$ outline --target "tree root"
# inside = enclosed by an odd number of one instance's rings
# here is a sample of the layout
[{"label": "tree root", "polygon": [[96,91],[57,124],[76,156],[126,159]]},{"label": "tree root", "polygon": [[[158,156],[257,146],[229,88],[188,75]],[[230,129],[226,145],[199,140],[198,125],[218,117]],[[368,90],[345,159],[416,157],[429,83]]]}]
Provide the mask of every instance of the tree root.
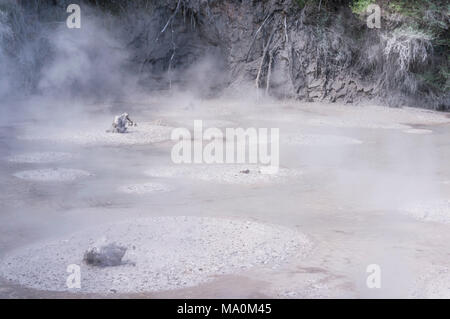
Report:
[{"label": "tree root", "polygon": [[263,67],[265,63],[266,58],[269,47],[273,39],[276,29],[276,25],[273,26],[275,27],[273,27],[267,43],[264,49],[259,68],[255,82],[256,88],[259,89],[260,87],[260,79]]},{"label": "tree root", "polygon": [[169,83],[169,89],[173,88],[172,87],[172,78],[171,76],[172,62],[175,56],[176,49],[176,45],[174,41],[174,38],[173,23],[171,23],[171,33],[172,49],[172,53],[171,57],[169,61],[168,71]]},{"label": "tree root", "polygon": [[272,17],[273,13],[274,12],[270,12],[266,17],[263,22],[257,30],[253,38],[246,56],[245,61],[248,62],[248,59],[252,48],[257,37],[259,33],[262,29],[269,19],[270,18]]},{"label": "tree root", "polygon": [[160,35],[161,35],[165,32],[167,28],[173,21],[173,20],[177,14],[180,8],[182,0],[178,0],[178,2],[175,10],[173,14],[170,16],[162,30],[160,32],[156,39],[156,43],[159,39]]},{"label": "tree root", "polygon": [[175,56],[176,49],[176,45],[174,39],[173,21],[181,7],[182,0],[178,0],[177,5],[174,12],[173,13],[169,18],[164,26],[158,35],[155,41],[156,42],[158,42],[160,36],[166,31],[170,24],[171,34],[172,54],[169,60],[168,70],[169,84],[169,89],[173,88],[172,87],[172,79],[171,77],[172,63]]},{"label": "tree root", "polygon": [[273,61],[274,53],[276,50],[277,49],[274,49],[270,51],[269,55],[269,59],[268,72],[266,82],[266,92],[265,90],[266,95],[268,95],[270,86],[271,73],[272,69],[272,65]]}]

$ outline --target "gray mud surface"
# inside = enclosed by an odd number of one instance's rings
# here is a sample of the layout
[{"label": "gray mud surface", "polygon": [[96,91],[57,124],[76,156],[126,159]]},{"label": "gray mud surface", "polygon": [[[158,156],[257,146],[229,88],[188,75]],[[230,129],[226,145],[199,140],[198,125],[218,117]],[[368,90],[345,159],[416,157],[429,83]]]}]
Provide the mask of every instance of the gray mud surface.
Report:
[{"label": "gray mud surface", "polygon": [[[5,153],[0,165],[1,176],[0,251],[0,298],[44,297],[85,298],[99,296],[132,297],[266,297],[289,298],[342,297],[449,297],[448,282],[450,235],[448,223],[450,188],[444,181],[450,180],[449,118],[434,112],[406,108],[394,110],[382,107],[354,108],[342,105],[287,103],[248,105],[244,102],[202,101],[185,113],[173,111],[183,104],[161,99],[153,112],[145,104],[129,105],[129,112],[138,123],[160,119],[170,126],[176,127],[192,118],[235,124],[242,127],[279,127],[281,136],[335,136],[362,143],[342,143],[340,138],[310,139],[306,145],[280,140],[280,166],[288,172],[302,172],[275,181],[226,183],[209,175],[210,170],[191,171],[189,175],[155,176],[145,174],[147,170],[171,166],[170,155],[172,143],[159,137],[163,129],[152,130],[158,138],[142,129],[136,138],[114,141],[90,134],[76,135],[76,139],[60,139],[72,133],[70,125],[55,126],[37,141],[22,138],[37,123],[25,122],[0,129],[0,139]],[[64,290],[67,262],[80,262],[91,241],[101,240],[106,235],[119,244],[124,243],[128,246],[124,259],[136,263],[94,270],[85,278],[94,278],[78,292]],[[178,262],[173,270],[163,263],[153,263],[137,245],[134,251],[131,245],[146,242],[144,231],[134,221],[178,220],[180,215],[190,221],[181,228],[171,222],[164,225],[173,230],[167,233],[182,241],[191,238],[191,244],[184,246],[175,244],[167,251],[164,242],[151,240],[153,259],[160,260],[165,253]],[[55,169],[59,167],[88,171],[91,176],[64,181],[23,180],[15,176],[18,172]],[[52,163],[25,163],[7,160],[12,156],[35,152],[62,152],[77,155]],[[236,250],[243,260],[221,257],[232,256],[233,241],[274,248],[276,255],[267,255],[267,263],[260,262],[258,249]],[[280,227],[307,239],[311,245],[305,250],[301,244],[291,251],[281,248],[289,243],[279,232]],[[382,270],[382,289],[368,289],[366,268],[371,264],[379,264]],[[204,276],[199,271],[187,274],[179,256],[193,263],[204,263],[208,274]],[[207,240],[198,229],[197,220],[212,220],[208,230],[214,240]],[[410,128],[428,130],[426,134],[408,134],[403,131]],[[108,128],[110,117],[103,115],[95,121]],[[267,237],[257,237],[259,224],[267,228]],[[61,254],[61,260],[46,254],[48,247]],[[130,225],[130,232],[112,225]],[[235,227],[229,227],[229,220],[239,220]],[[217,264],[225,265],[223,269],[207,268]],[[252,178],[251,174],[241,174],[238,179]],[[106,284],[114,276],[116,287]],[[420,214],[425,202],[428,214]],[[141,274],[149,272],[147,284]],[[129,286],[120,285],[132,277]],[[158,228],[148,223],[156,235]],[[220,242],[221,235],[230,242]],[[167,234],[158,233],[163,241]],[[211,114],[211,108],[222,111]],[[170,277],[157,277],[157,272]]]}]

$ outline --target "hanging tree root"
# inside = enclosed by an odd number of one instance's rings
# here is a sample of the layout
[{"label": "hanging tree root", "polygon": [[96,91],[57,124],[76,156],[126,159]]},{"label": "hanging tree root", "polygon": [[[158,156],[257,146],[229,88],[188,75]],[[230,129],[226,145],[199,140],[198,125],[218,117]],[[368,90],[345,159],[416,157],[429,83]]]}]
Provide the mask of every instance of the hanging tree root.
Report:
[{"label": "hanging tree root", "polygon": [[180,8],[182,0],[178,0],[178,2],[175,10],[173,14],[170,16],[165,25],[158,35],[156,39],[156,43],[159,39],[160,35],[161,35],[165,32],[167,28],[173,21],[173,20],[177,14]]},{"label": "hanging tree root", "polygon": [[[284,20],[284,24],[285,40],[284,47],[287,48],[287,56],[288,68],[289,78],[294,89],[295,91],[295,86],[294,65],[294,49],[293,44],[289,37],[287,29],[287,18],[285,15]],[[297,20],[296,23],[298,22]]]},{"label": "hanging tree root", "polygon": [[252,48],[257,37],[259,33],[262,29],[269,19],[270,18],[272,17],[273,13],[274,12],[270,12],[266,17],[263,22],[257,30],[253,38],[246,56],[245,61],[248,62],[248,59]]},{"label": "hanging tree root", "polygon": [[269,92],[270,83],[271,73],[273,60],[274,52],[277,50],[275,49],[274,49],[270,51],[269,55],[269,59],[268,72],[266,82],[266,90],[265,92],[267,96]]},{"label": "hanging tree root", "polygon": [[276,23],[272,29],[272,30],[267,43],[265,47],[264,48],[263,53],[255,82],[256,88],[259,89],[260,87],[260,79],[263,67],[265,63],[266,58],[269,47],[273,39],[276,29]]},{"label": "hanging tree root", "polygon": [[[155,40],[155,42],[158,42],[159,41],[159,37],[165,32],[169,25],[172,25],[174,19],[180,9],[182,1],[183,0],[178,0],[177,5],[174,12],[173,13],[169,18],[164,26],[157,36]],[[148,62],[149,58],[149,57],[148,54],[142,63],[140,68],[139,73],[140,74],[142,73],[145,65]],[[170,60],[171,62],[173,59],[174,51]],[[172,43],[173,41],[173,34],[172,35]],[[173,33],[173,28],[172,27],[172,31]]]},{"label": "hanging tree root", "polygon": [[284,19],[284,23],[285,39],[285,40],[286,45],[289,41],[289,39],[287,31],[287,18],[285,14]]},{"label": "hanging tree root", "polygon": [[169,89],[173,88],[172,87],[172,79],[171,75],[172,63],[175,56],[176,49],[176,45],[174,41],[174,39],[173,32],[174,34],[173,27],[173,22],[171,22],[171,32],[172,50],[172,54],[169,61],[168,71],[169,81]]},{"label": "hanging tree root", "polygon": [[156,42],[158,42],[159,38],[166,30],[169,26],[170,24],[171,34],[172,53],[169,61],[168,71],[169,83],[169,89],[173,88],[172,87],[171,71],[172,67],[172,63],[175,56],[176,49],[176,45],[174,39],[173,21],[181,7],[182,0],[178,0],[177,5],[174,12],[173,13],[169,18],[164,26],[158,35],[155,41]]}]

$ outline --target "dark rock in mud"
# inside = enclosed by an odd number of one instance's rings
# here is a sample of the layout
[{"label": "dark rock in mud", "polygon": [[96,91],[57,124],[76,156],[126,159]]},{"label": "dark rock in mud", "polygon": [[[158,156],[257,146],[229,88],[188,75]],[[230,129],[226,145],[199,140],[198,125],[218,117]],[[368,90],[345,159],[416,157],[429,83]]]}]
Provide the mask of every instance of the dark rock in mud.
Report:
[{"label": "dark rock in mud", "polygon": [[123,264],[122,259],[126,252],[127,248],[116,244],[115,242],[110,244],[99,247],[94,247],[85,252],[83,260],[87,264],[92,266],[103,267],[108,267],[121,265]]}]

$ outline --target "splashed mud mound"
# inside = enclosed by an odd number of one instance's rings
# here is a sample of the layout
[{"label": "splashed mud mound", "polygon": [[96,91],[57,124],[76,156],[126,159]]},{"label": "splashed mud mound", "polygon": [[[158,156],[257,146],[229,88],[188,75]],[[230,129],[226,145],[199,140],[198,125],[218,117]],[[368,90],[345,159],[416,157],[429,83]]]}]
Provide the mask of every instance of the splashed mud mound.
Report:
[{"label": "splashed mud mound", "polygon": [[450,223],[450,200],[441,200],[439,201],[431,201],[419,202],[415,204],[406,206],[403,210],[410,215],[419,220],[428,221],[438,222],[443,223]]},{"label": "splashed mud mound", "polygon": [[428,269],[416,282],[416,289],[413,293],[412,298],[440,299],[450,299],[450,269],[446,267],[442,266],[433,266]]},{"label": "splashed mud mound", "polygon": [[[0,276],[22,285],[42,290],[100,293],[104,294],[113,292],[128,293],[165,290],[193,286],[210,280],[214,275],[229,274],[263,266],[277,267],[293,255],[300,256],[308,251],[310,244],[305,236],[288,228],[247,221],[217,218],[185,217],[161,217],[159,218],[131,219],[119,223],[104,225],[74,234],[66,239],[33,246],[16,251],[4,258],[0,263]],[[98,242],[100,237],[104,237],[110,242],[120,242],[122,246],[127,248],[121,265],[105,268],[89,266],[82,259],[87,248]],[[81,266],[81,289],[70,289],[66,288],[67,268],[71,263]]]},{"label": "splashed mud mound", "polygon": [[119,191],[124,193],[131,194],[136,194],[140,195],[147,194],[165,192],[169,191],[172,189],[170,186],[158,183],[149,182],[149,183],[126,185],[119,188]]},{"label": "splashed mud mound", "polygon": [[26,140],[49,140],[59,142],[67,142],[82,145],[123,145],[146,144],[155,143],[169,140],[172,129],[172,127],[156,125],[149,123],[140,123],[135,127],[130,127],[126,133],[109,133],[102,129],[90,129],[79,131],[73,131],[67,130],[51,132],[46,132],[43,134],[31,134],[18,137]]},{"label": "splashed mud mound", "polygon": [[419,135],[428,134],[432,134],[432,131],[431,130],[423,129],[407,129],[409,130],[405,130],[402,132],[409,134],[421,134]]},{"label": "splashed mud mound", "polygon": [[127,248],[119,245],[116,243],[110,243],[105,245],[99,246],[97,245],[87,250],[84,255],[83,260],[86,264],[99,267],[109,267],[118,266],[123,264],[122,258],[123,258],[126,252]]},{"label": "splashed mud mound", "polygon": [[46,169],[28,170],[19,172],[14,174],[17,178],[33,181],[52,182],[59,182],[72,181],[82,177],[92,176],[90,173],[83,170],[76,169],[56,168]]},{"label": "splashed mud mound", "polygon": [[270,174],[270,169],[267,167],[255,165],[233,165],[229,164],[219,165],[207,165],[193,164],[191,165],[180,165],[157,167],[152,168],[146,171],[145,174],[154,177],[177,178],[184,178],[215,182],[226,184],[248,184],[271,183],[281,182],[290,178],[296,178],[301,175],[301,172],[297,170],[283,168],[279,168],[278,172],[274,174]]},{"label": "splashed mud mound", "polygon": [[352,138],[343,136],[328,135],[312,134],[300,134],[298,135],[293,135],[287,136],[282,138],[281,141],[289,144],[293,144],[307,146],[330,146],[355,145],[362,144],[363,142],[357,139]]},{"label": "splashed mud mound", "polygon": [[33,153],[27,153],[15,155],[8,157],[8,161],[12,162],[23,163],[49,163],[58,162],[62,161],[67,160],[73,157],[72,154],[63,152],[37,152]]}]

